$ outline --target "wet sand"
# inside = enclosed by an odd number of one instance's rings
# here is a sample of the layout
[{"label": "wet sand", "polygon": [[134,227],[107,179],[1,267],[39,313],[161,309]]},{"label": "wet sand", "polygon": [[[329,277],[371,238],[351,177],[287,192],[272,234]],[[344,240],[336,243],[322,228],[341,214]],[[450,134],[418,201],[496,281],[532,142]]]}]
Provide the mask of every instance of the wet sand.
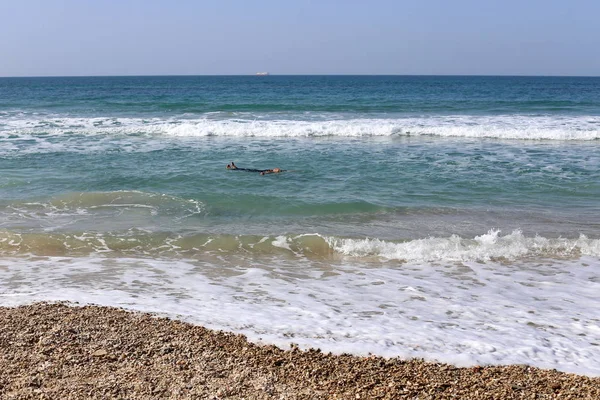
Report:
[{"label": "wet sand", "polygon": [[242,335],[210,330],[180,321],[105,307],[39,303],[15,308],[0,307],[0,399],[320,399],[600,399],[600,379],[518,365],[465,368],[419,360],[406,360],[324,354],[318,350],[302,351],[296,348],[282,350],[276,347],[250,343]]}]

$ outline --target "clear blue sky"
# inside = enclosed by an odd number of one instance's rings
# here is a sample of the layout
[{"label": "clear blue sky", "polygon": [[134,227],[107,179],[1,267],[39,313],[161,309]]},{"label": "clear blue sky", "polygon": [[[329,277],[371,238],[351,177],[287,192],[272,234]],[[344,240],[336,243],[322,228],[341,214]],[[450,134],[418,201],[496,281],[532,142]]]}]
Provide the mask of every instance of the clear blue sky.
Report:
[{"label": "clear blue sky", "polygon": [[107,75],[250,74],[267,70],[273,74],[465,74],[518,75],[600,75],[600,0],[272,0],[0,0],[0,76]]}]

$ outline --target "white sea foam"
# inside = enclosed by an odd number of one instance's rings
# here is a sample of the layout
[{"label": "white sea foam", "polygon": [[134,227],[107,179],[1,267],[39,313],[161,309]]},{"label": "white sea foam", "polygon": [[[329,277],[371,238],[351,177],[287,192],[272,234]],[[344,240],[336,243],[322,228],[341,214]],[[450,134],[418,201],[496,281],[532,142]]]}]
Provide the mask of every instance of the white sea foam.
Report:
[{"label": "white sea foam", "polygon": [[578,239],[558,238],[552,239],[539,236],[531,237],[524,236],[520,230],[516,230],[509,234],[502,236],[500,230],[490,230],[488,233],[471,239],[462,238],[456,235],[446,238],[430,238],[413,240],[400,243],[385,241],[378,239],[346,239],[329,237],[325,239],[334,250],[347,256],[360,257],[373,256],[393,260],[400,260],[410,262],[423,262],[485,261],[499,259],[514,260],[529,257],[570,257],[584,255],[600,257],[600,239],[591,239],[582,234]]},{"label": "white sea foam", "polygon": [[600,259],[588,256],[570,261],[551,260],[514,264],[483,262],[424,264],[382,264],[378,267],[349,263],[327,265],[297,260],[290,262],[252,258],[249,266],[241,267],[238,259],[223,258],[219,265],[188,260],[116,259],[95,257],[77,258],[62,257],[4,258],[0,261],[0,305],[9,306],[40,300],[66,300],[117,306],[165,314],[208,326],[245,333],[252,339],[288,347],[291,342],[303,347],[316,346],[326,351],[362,354],[373,353],[385,356],[418,357],[466,366],[476,364],[525,364],[600,377],[600,351],[598,297],[600,290]]},{"label": "white sea foam", "polygon": [[81,134],[86,135],[163,135],[173,137],[195,137],[218,136],[245,137],[318,137],[329,136],[352,137],[391,136],[429,136],[531,140],[578,140],[587,141],[600,139],[600,116],[543,116],[521,115],[477,116],[451,116],[364,118],[347,119],[332,115],[319,119],[307,118],[302,120],[294,119],[245,118],[225,119],[203,118],[106,118],[98,117],[92,118],[54,117],[34,115],[9,118],[0,129],[0,138],[7,139],[16,134],[17,138],[29,137],[41,140],[48,136]]},{"label": "white sea foam", "polygon": [[278,247],[287,250],[292,251],[290,247],[288,238],[284,236],[279,236],[274,239],[271,244],[275,247]]},{"label": "white sea foam", "polygon": [[239,138],[253,137],[258,138],[347,138],[441,137],[446,138],[481,138],[509,140],[595,141],[600,139],[600,117],[566,116],[445,116],[390,118],[360,118],[346,119],[332,116],[328,119],[269,119],[157,118],[148,119],[132,118],[55,118],[48,122],[48,116],[28,115],[23,119],[11,118],[0,129],[0,156],[69,152],[88,154],[107,152],[127,152],[144,153],[166,149],[183,144],[193,146],[199,139],[208,137]]},{"label": "white sea foam", "polygon": [[[131,224],[127,222],[120,224],[112,220],[107,224],[88,216],[84,217],[71,213],[50,216],[39,222],[29,222],[28,229],[34,224],[41,224],[45,233],[26,233],[0,229],[0,256],[34,254],[43,256],[56,254],[59,248],[68,256],[73,249],[78,254],[91,254],[98,251],[98,242],[106,243],[101,248],[117,255],[124,251],[145,256],[159,256],[167,253],[174,257],[187,257],[195,253],[197,259],[211,259],[213,255],[243,256],[286,256],[290,259],[303,259],[308,258],[325,262],[340,260],[352,262],[386,263],[392,261],[402,264],[425,263],[488,262],[522,262],[535,259],[576,259],[582,256],[600,257],[600,239],[589,238],[582,234],[577,238],[563,238],[527,237],[518,230],[503,236],[496,229],[473,239],[463,238],[456,235],[398,242],[375,239],[358,239],[331,237],[313,234],[266,237],[259,235],[234,235],[202,233],[181,235],[176,233],[165,235],[163,230],[130,229]],[[96,229],[104,226],[124,229],[108,233],[100,233]],[[73,230],[70,220],[82,233],[66,233],[61,230],[64,225]],[[134,226],[143,227],[147,223],[141,217]],[[163,228],[170,222],[171,216],[159,222]],[[175,224],[179,227],[181,221],[177,220]],[[193,221],[188,227],[195,226]]]}]

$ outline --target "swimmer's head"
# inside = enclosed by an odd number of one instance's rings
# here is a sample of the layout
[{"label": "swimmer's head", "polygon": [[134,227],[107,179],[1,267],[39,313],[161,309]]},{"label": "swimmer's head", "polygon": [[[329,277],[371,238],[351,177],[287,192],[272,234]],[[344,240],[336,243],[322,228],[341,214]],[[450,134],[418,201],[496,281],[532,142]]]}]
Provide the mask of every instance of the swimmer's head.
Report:
[{"label": "swimmer's head", "polygon": [[226,169],[231,169],[231,168],[230,164],[227,164]]}]

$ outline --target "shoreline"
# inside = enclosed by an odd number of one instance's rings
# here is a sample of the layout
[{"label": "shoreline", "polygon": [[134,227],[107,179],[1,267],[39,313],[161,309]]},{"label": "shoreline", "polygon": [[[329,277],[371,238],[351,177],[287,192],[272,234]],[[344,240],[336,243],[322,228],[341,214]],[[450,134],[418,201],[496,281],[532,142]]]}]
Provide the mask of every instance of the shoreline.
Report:
[{"label": "shoreline", "polygon": [[153,398],[264,399],[393,399],[399,398],[440,399],[458,398],[463,399],[596,399],[600,398],[600,377],[590,377],[520,365],[459,368],[451,365],[417,360],[386,359],[376,356],[367,357],[325,354],[317,349],[303,351],[295,347],[285,351],[275,346],[251,343],[242,335],[212,330],[188,323],[144,313],[103,306],[62,303],[36,303],[17,307],[0,307],[0,371],[0,397],[4,399],[30,398],[67,399],[114,398],[143,399]]}]

